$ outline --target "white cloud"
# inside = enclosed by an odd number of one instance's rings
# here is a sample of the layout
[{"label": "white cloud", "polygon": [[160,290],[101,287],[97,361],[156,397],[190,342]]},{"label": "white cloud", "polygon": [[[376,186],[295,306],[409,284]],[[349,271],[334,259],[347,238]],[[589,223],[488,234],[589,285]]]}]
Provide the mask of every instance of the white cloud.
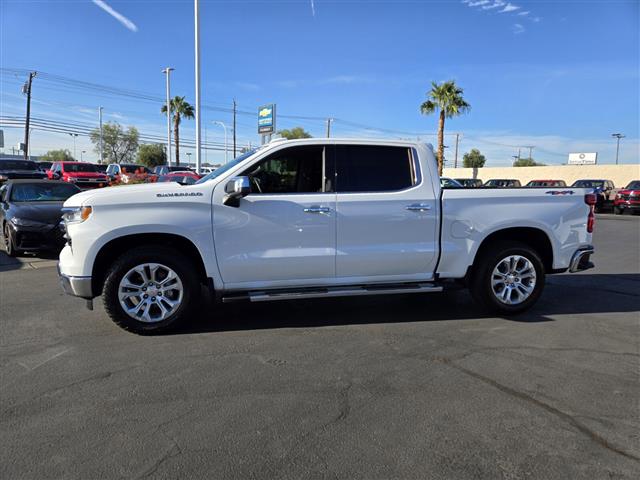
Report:
[{"label": "white cloud", "polygon": [[501,0],[496,0],[493,4],[481,6],[482,10],[488,10],[493,9],[504,6],[507,3]]},{"label": "white cloud", "polygon": [[312,16],[315,17],[315,12],[316,14],[315,9],[314,0],[311,0],[310,4],[312,13]]},{"label": "white cloud", "polygon": [[105,2],[101,0],[93,0],[93,3],[113,17],[117,20],[128,29],[134,32],[138,32],[138,27],[130,20],[115,10]]},{"label": "white cloud", "polygon": [[531,20],[535,23],[537,23],[541,21],[543,19],[540,17],[533,17]]},{"label": "white cloud", "polygon": [[521,8],[520,6],[514,5],[510,3],[509,3],[498,13],[506,13],[511,12],[517,10]]},{"label": "white cloud", "polygon": [[519,16],[525,16],[529,15],[530,11],[523,11],[516,14]]},{"label": "white cloud", "polygon": [[485,5],[491,3],[490,0],[480,0],[476,1],[469,1],[468,3],[469,7],[472,7]]},{"label": "white cloud", "polygon": [[525,29],[522,24],[516,23],[512,25],[512,30],[514,34],[520,34],[525,32]]}]

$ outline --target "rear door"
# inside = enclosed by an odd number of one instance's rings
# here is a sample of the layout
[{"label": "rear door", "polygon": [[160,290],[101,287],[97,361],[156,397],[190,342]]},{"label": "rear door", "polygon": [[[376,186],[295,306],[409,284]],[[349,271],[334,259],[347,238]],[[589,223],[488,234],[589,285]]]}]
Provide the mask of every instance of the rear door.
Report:
[{"label": "rear door", "polygon": [[[337,239],[336,276],[346,282],[369,281],[403,281],[432,279],[437,257],[437,202],[432,182],[424,180],[415,149],[406,147],[369,145],[335,145],[337,208]],[[423,173],[429,179],[430,172]]]}]

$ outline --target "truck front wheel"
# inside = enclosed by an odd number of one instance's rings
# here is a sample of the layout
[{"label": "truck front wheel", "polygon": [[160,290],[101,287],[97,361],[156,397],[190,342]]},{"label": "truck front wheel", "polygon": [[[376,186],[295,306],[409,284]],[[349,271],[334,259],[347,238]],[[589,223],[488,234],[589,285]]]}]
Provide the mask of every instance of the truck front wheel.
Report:
[{"label": "truck front wheel", "polygon": [[544,286],[545,276],[544,266],[537,252],[528,246],[518,242],[505,242],[494,246],[482,254],[474,268],[469,286],[472,296],[477,303],[494,312],[507,315],[520,313],[528,309],[537,301],[541,294]]},{"label": "truck front wheel", "polygon": [[124,329],[140,334],[162,333],[173,329],[186,320],[198,298],[200,284],[191,261],[179,252],[170,248],[153,245],[133,249],[117,259],[107,274],[103,289],[103,300],[106,311],[113,321]]}]

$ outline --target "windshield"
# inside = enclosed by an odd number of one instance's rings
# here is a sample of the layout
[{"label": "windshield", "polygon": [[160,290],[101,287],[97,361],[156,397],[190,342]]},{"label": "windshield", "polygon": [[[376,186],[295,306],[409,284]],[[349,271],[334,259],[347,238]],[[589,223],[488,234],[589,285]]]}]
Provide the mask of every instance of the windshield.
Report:
[{"label": "windshield", "polygon": [[626,189],[640,189],[640,181],[632,181],[627,185]]},{"label": "windshield", "polygon": [[484,185],[489,186],[495,186],[506,187],[512,184],[514,182],[511,180],[490,180]]},{"label": "windshield", "polygon": [[27,183],[19,183],[13,185],[11,193],[11,201],[16,202],[62,201],[64,201],[73,195],[80,192],[79,188],[72,184],[46,183],[31,184]]},{"label": "windshield", "polygon": [[86,163],[65,163],[64,166],[64,171],[67,172],[99,172],[96,166],[92,164]]},{"label": "windshield", "polygon": [[604,181],[596,180],[580,180],[575,182],[572,186],[578,188],[602,188],[604,185]]},{"label": "windshield", "polygon": [[0,170],[33,170],[31,171],[39,170],[38,165],[34,162],[29,161],[11,160],[0,160]]},{"label": "windshield", "polygon": [[205,176],[195,183],[199,184],[216,178],[220,175],[233,168],[249,157],[253,155],[259,149],[253,149],[237,157],[233,160],[227,164],[223,165]]},{"label": "windshield", "polygon": [[127,173],[139,173],[137,172],[146,173],[151,173],[151,172],[148,168],[141,165],[129,164],[120,164],[121,169],[121,173],[125,173],[125,169]]}]

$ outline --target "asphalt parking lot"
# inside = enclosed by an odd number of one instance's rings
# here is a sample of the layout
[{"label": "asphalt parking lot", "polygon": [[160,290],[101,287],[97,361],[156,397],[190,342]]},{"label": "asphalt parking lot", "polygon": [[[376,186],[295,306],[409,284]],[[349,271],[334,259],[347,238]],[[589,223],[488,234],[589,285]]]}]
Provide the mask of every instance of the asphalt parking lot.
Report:
[{"label": "asphalt parking lot", "polygon": [[54,257],[11,260],[0,252],[0,401],[0,477],[6,479],[39,478],[364,478],[490,478],[638,478],[640,474],[640,217],[601,215],[596,223],[596,269],[579,274],[550,277],[541,301],[530,313],[514,318],[494,318],[480,315],[465,291],[433,295],[318,300],[252,305],[206,305],[189,328],[173,336],[141,337],[120,330],[106,316],[99,301],[94,312],[86,311],[82,302],[62,294],[57,281]]}]

